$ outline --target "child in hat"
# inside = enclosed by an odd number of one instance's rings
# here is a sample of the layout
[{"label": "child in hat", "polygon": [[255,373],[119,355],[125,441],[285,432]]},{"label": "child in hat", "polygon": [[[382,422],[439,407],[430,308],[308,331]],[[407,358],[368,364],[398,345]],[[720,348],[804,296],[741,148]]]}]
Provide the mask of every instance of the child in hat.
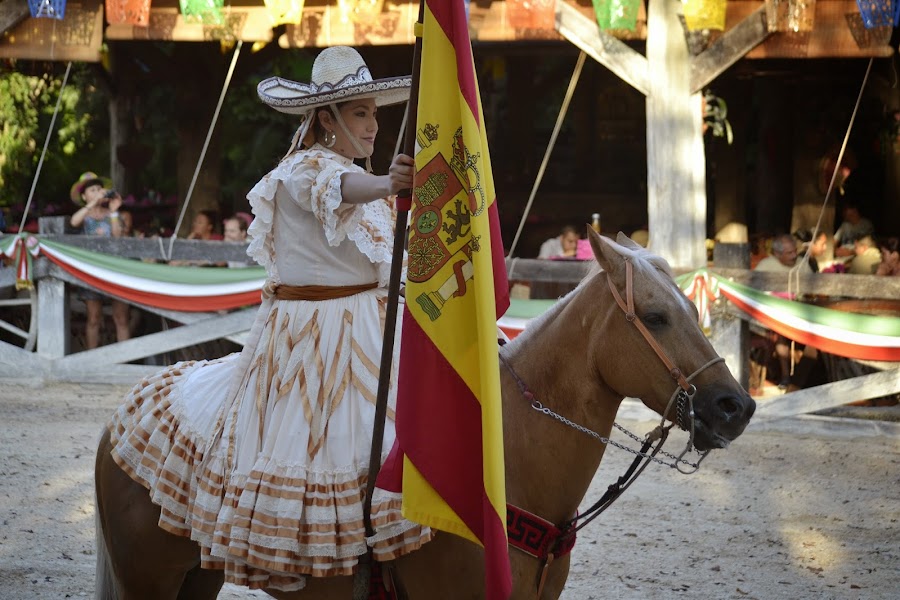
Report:
[{"label": "child in hat", "polygon": [[[70,190],[70,198],[81,207],[70,217],[70,225],[74,228],[81,228],[86,235],[109,237],[121,237],[124,231],[118,210],[122,203],[122,198],[116,191],[107,189],[107,180],[90,171],[81,174]],[[103,320],[102,308],[104,296],[92,290],[84,290],[79,293],[79,298],[85,302],[87,317],[85,331],[85,343],[87,350],[99,347],[101,325]],[[112,310],[117,342],[130,339],[129,305],[119,300],[112,300]]]}]

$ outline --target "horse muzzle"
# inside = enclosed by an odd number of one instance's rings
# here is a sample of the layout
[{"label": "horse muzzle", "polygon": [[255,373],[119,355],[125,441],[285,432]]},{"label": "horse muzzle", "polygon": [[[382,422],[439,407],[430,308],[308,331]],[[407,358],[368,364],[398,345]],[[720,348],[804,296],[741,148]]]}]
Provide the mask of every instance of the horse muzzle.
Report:
[{"label": "horse muzzle", "polygon": [[694,397],[694,446],[701,451],[726,447],[743,432],[755,411],[756,403],[743,389],[736,390],[712,384]]}]

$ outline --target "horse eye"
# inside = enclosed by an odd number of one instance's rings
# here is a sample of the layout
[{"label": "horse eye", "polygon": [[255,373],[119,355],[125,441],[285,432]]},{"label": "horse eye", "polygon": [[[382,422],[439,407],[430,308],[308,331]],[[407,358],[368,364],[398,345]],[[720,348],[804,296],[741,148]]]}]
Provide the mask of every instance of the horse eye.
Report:
[{"label": "horse eye", "polygon": [[640,318],[648,327],[661,327],[667,325],[668,321],[665,315],[660,313],[647,313]]}]

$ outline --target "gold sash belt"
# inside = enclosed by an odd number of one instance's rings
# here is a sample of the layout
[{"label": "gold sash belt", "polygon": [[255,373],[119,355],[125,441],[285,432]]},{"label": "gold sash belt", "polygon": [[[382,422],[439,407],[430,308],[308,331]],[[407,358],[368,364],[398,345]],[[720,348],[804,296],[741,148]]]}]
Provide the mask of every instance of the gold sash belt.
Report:
[{"label": "gold sash belt", "polygon": [[266,285],[268,294],[280,300],[294,300],[317,301],[327,300],[348,297],[369,290],[377,288],[378,284],[374,282],[360,285],[340,286],[312,285],[294,286],[281,284],[272,286]]}]

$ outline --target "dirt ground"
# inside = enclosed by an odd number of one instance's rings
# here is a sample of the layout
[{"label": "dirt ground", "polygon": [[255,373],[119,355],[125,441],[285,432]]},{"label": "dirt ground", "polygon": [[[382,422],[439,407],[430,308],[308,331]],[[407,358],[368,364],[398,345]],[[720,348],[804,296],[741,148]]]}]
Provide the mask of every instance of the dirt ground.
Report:
[{"label": "dirt ground", "polygon": [[[565,600],[634,599],[885,599],[900,596],[900,424],[815,417],[754,424],[729,450],[712,453],[698,473],[687,477],[660,465],[651,466],[612,508],[587,528],[575,547]],[[18,600],[93,597],[94,537],[92,474],[95,445],[101,428],[127,387],[71,384],[35,385],[0,380],[0,598]],[[624,469],[631,455],[609,451],[587,500],[595,499]],[[639,411],[629,411],[622,423],[642,433],[652,428]],[[219,597],[230,600],[262,596],[229,586]]]}]

